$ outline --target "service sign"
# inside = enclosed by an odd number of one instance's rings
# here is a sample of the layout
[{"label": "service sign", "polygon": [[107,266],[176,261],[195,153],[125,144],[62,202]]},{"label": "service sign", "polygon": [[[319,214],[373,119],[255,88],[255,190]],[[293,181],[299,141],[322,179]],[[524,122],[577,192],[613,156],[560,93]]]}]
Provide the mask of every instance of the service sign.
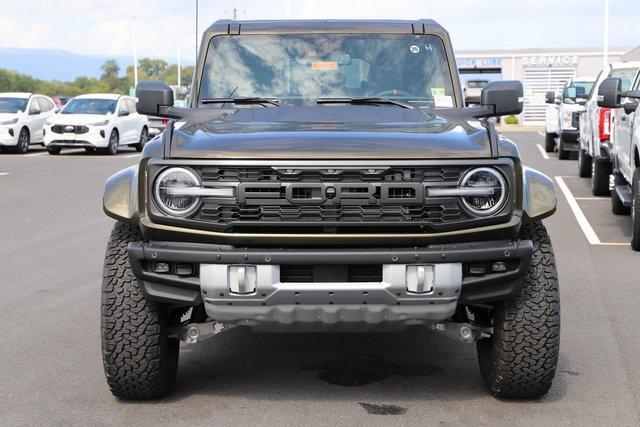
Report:
[{"label": "service sign", "polygon": [[522,65],[525,66],[543,67],[564,66],[574,66],[578,64],[579,58],[577,55],[554,55],[544,56],[526,56],[522,58]]}]

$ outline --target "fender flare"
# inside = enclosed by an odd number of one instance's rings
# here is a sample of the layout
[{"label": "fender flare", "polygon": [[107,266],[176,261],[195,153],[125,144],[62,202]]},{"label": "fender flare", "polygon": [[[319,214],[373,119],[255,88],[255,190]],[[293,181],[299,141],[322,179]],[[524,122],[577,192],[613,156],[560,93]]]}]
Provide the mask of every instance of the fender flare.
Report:
[{"label": "fender flare", "polygon": [[138,166],[136,165],[120,171],[108,178],[105,185],[105,189],[103,197],[103,209],[106,215],[119,221],[131,223],[137,223],[139,218],[138,199]]},{"label": "fender flare", "polygon": [[530,167],[522,166],[522,171],[523,189],[522,198],[524,222],[530,222],[545,218],[555,213],[557,206],[557,198],[554,184],[551,178],[540,172]]}]

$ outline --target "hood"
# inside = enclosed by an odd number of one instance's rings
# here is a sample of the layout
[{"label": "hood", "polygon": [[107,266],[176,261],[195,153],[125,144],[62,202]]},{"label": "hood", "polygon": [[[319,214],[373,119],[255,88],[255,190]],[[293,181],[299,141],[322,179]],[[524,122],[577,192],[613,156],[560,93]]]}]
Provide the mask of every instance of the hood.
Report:
[{"label": "hood", "polygon": [[49,122],[53,124],[64,125],[86,125],[105,121],[111,119],[110,115],[82,114],[64,114],[58,113],[49,118]]},{"label": "hood", "polygon": [[21,116],[17,113],[0,113],[0,123],[7,121],[13,120],[20,117]]},{"label": "hood", "polygon": [[355,106],[351,105],[325,106],[303,107],[263,107],[228,110],[212,109],[212,118],[199,122],[186,122],[174,131],[170,149],[170,157],[177,158],[220,159],[300,159],[307,160],[340,159],[348,160],[365,159],[489,158],[492,152],[487,130],[476,120],[448,117],[423,110],[386,106]]}]

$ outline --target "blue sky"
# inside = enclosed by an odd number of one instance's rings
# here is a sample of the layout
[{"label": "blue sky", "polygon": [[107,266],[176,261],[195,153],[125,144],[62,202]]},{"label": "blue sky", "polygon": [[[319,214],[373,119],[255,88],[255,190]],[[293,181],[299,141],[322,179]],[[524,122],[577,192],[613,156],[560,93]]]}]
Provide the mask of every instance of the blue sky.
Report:
[{"label": "blue sky", "polygon": [[[456,50],[472,49],[551,47],[601,47],[603,43],[603,20],[604,0],[392,0],[200,0],[200,30],[217,19],[230,17],[235,7],[240,19],[327,18],[394,18],[401,19],[434,18],[450,30]],[[133,48],[133,17],[136,17],[138,55],[176,58],[179,48],[186,57],[194,57],[194,0],[18,0],[0,0],[0,47],[60,49],[83,54],[110,55],[131,55]],[[640,44],[640,0],[611,0],[610,47],[632,47]]]}]

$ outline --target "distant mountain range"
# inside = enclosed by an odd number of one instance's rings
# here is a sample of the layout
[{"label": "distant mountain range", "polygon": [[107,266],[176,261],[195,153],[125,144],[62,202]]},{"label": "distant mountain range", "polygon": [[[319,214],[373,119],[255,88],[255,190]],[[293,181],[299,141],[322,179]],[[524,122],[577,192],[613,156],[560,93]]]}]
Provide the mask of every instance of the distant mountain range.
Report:
[{"label": "distant mountain range", "polygon": [[[121,67],[121,75],[127,67],[133,63],[133,56],[113,55],[108,56],[100,55],[88,55],[78,54],[62,50],[42,49],[0,48],[0,68],[10,69],[39,79],[50,80],[71,81],[80,76],[93,77],[99,77],[101,73],[100,67],[107,59],[116,59]],[[170,64],[178,62],[175,58],[163,58]],[[184,61],[183,65],[193,65],[193,61]]]}]

